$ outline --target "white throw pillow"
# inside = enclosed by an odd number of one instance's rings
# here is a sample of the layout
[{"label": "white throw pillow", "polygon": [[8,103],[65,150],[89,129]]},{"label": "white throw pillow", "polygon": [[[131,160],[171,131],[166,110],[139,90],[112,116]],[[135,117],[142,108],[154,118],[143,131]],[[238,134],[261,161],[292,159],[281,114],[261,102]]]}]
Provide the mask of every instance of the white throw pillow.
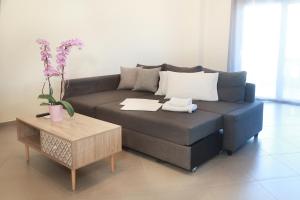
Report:
[{"label": "white throw pillow", "polygon": [[218,77],[219,73],[184,73],[168,72],[168,80],[166,98],[178,97],[179,98],[192,98],[193,100],[214,101],[218,101],[218,94],[217,89]]},{"label": "white throw pillow", "polygon": [[166,95],[167,88],[168,78],[168,72],[166,71],[160,71],[159,74],[160,78],[159,83],[159,87],[155,94],[156,95]]}]

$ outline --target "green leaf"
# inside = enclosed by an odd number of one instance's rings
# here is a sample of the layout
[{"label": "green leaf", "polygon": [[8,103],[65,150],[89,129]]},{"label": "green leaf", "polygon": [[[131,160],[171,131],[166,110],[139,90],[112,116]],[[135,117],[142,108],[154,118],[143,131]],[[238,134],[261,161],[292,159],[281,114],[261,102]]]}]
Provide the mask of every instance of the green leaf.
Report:
[{"label": "green leaf", "polygon": [[67,111],[70,116],[72,117],[73,116],[75,112],[74,109],[70,103],[66,101],[61,100],[61,101],[56,102],[60,104],[67,110]]},{"label": "green leaf", "polygon": [[50,104],[56,104],[57,103],[53,96],[48,94],[42,94],[38,96],[38,98],[43,99],[47,99]]},{"label": "green leaf", "polygon": [[51,97],[53,94],[53,90],[51,86],[49,89],[49,90]]},{"label": "green leaf", "polygon": [[41,106],[47,106],[51,104],[44,102],[39,105]]}]

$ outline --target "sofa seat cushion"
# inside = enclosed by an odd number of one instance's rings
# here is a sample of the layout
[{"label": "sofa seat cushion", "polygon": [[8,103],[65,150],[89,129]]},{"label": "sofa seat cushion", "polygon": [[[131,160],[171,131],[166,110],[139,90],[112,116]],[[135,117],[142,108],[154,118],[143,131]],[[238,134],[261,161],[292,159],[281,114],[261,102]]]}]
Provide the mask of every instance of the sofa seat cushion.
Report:
[{"label": "sofa seat cushion", "polygon": [[218,102],[197,101],[196,101],[193,101],[193,103],[197,104],[199,110],[216,113],[221,114],[226,114],[233,111],[241,108],[245,106],[248,103],[234,103],[218,101]]},{"label": "sofa seat cushion", "polygon": [[127,129],[143,133],[143,134],[162,139],[181,145],[190,145],[205,137],[214,132],[222,128],[222,118],[220,114],[206,112],[202,111],[198,111],[192,114],[184,113],[172,112],[164,111],[160,110],[155,112],[133,111],[126,111],[120,110],[121,106],[118,104],[121,102],[112,102],[114,103],[103,104],[96,107],[96,118],[121,125],[122,126]]},{"label": "sofa seat cushion", "polygon": [[145,96],[147,96],[152,93],[145,92],[141,92],[128,90],[110,90],[112,91],[107,91],[80,96],[71,97],[67,99],[66,100],[72,104],[76,112],[93,117],[95,117],[95,109],[97,105],[99,105],[115,101],[121,101],[127,98],[135,98]]}]

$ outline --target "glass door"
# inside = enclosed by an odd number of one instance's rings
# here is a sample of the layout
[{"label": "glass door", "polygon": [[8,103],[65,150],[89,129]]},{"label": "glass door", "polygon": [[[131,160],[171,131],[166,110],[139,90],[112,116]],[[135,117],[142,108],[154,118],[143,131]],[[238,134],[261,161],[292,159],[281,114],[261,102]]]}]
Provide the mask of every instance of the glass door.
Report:
[{"label": "glass door", "polygon": [[237,7],[239,9],[236,21],[235,32],[235,49],[233,55],[235,66],[235,70],[245,70],[248,74],[248,82],[254,82],[257,86],[257,96],[261,98],[287,101],[300,102],[300,0],[275,0],[271,1],[259,0],[257,1],[249,1]]}]

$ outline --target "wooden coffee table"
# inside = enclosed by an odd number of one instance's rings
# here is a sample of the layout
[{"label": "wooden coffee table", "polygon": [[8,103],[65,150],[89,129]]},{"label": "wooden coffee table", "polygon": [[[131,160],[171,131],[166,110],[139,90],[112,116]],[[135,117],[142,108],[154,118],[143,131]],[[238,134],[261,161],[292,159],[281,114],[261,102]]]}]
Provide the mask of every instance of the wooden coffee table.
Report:
[{"label": "wooden coffee table", "polygon": [[66,116],[62,122],[52,122],[49,118],[23,117],[16,118],[17,124],[17,135],[19,141],[25,144],[25,153],[27,162],[29,162],[29,148],[34,149],[51,159],[71,169],[71,174],[72,190],[74,191],[76,187],[76,170],[80,168],[110,156],[111,164],[111,171],[114,172],[115,167],[114,154],[123,150],[122,149],[121,126],[117,125],[82,115],[76,113],[72,118]]}]

